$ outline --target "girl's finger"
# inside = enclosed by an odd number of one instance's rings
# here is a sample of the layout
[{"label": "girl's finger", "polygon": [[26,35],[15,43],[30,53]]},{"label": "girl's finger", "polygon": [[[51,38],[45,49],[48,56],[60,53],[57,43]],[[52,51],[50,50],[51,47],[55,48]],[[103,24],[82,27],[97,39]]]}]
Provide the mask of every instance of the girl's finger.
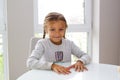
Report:
[{"label": "girl's finger", "polygon": [[75,67],[74,63],[73,65],[66,67],[67,70],[71,70],[70,69]]},{"label": "girl's finger", "polygon": [[80,66],[78,66],[76,71],[80,72],[81,70]]},{"label": "girl's finger", "polygon": [[84,70],[88,71],[88,70],[84,65]]},{"label": "girl's finger", "polygon": [[78,67],[79,66],[75,65],[75,71],[77,71]]},{"label": "girl's finger", "polygon": [[83,73],[84,70],[84,66],[80,66],[80,69]]},{"label": "girl's finger", "polygon": [[59,70],[55,68],[54,71],[59,74],[60,74]]},{"label": "girl's finger", "polygon": [[59,70],[61,74],[67,74],[72,73],[70,71],[65,68],[60,68]]}]

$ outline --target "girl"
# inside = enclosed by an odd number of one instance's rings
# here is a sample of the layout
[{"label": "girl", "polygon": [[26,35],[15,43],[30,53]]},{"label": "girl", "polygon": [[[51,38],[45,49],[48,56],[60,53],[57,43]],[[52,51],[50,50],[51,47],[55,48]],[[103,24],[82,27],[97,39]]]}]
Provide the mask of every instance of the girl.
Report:
[{"label": "girl", "polygon": [[[40,39],[37,43],[34,50],[33,50],[31,55],[28,59],[27,62],[27,66],[33,69],[47,69],[51,70],[50,69],[58,73],[63,74],[69,74],[70,72],[70,68],[75,68],[75,70],[79,72],[79,71],[83,71],[88,69],[85,67],[85,63],[86,64],[90,63],[90,58],[87,54],[83,52],[71,41],[67,39],[65,39],[65,33],[67,28],[67,24],[66,20],[62,14],[56,12],[52,12],[50,13],[45,17],[44,24],[44,32],[43,39]],[[67,67],[66,67],[56,64],[58,62],[70,62],[71,60],[71,54],[72,54],[78,57],[79,59],[76,63],[71,66]],[[46,34],[47,34],[49,38],[45,38]]]}]

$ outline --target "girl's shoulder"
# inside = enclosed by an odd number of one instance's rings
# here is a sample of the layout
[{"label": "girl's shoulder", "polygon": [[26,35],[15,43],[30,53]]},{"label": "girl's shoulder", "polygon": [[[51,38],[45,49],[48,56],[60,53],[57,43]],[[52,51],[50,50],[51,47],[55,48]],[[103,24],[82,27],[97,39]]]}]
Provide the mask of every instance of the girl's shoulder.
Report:
[{"label": "girl's shoulder", "polygon": [[44,39],[42,38],[38,40],[38,43],[44,43],[48,41],[48,39],[46,38]]},{"label": "girl's shoulder", "polygon": [[39,45],[44,46],[45,46],[49,44],[49,43],[48,39],[44,38],[46,39],[41,39],[43,38],[39,39],[37,42],[37,45],[41,46]]}]

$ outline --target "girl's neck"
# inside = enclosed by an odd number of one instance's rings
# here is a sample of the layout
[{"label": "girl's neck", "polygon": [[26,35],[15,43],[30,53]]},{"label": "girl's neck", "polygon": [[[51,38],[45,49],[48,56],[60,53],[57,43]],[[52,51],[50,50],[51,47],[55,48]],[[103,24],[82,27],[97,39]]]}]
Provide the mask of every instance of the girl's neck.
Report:
[{"label": "girl's neck", "polygon": [[62,44],[62,40],[59,42],[54,42],[50,39],[51,42],[56,45],[61,45]]}]

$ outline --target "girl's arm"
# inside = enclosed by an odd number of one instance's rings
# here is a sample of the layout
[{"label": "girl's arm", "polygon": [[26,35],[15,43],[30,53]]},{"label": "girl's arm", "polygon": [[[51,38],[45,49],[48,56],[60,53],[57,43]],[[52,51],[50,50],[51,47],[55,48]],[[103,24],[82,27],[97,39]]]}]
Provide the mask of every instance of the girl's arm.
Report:
[{"label": "girl's arm", "polygon": [[44,47],[41,45],[43,44],[38,41],[36,45],[34,51],[33,49],[32,53],[27,60],[27,67],[31,68],[32,69],[51,69],[51,64],[52,66],[53,62],[47,62],[44,57],[43,55]]},{"label": "girl's arm", "polygon": [[76,58],[77,56],[79,60],[83,62],[83,64],[89,64],[91,60],[90,56],[82,51],[81,51],[79,47],[77,46],[72,42],[71,45],[72,50],[72,54],[76,56]]},{"label": "girl's arm", "polygon": [[77,62],[73,65],[71,66],[74,67],[76,71],[81,72],[79,71],[89,70],[85,67],[85,63],[86,64],[90,63],[90,56],[82,51],[81,51],[79,47],[78,47],[72,42],[71,46],[72,50],[72,54],[79,58]]}]

